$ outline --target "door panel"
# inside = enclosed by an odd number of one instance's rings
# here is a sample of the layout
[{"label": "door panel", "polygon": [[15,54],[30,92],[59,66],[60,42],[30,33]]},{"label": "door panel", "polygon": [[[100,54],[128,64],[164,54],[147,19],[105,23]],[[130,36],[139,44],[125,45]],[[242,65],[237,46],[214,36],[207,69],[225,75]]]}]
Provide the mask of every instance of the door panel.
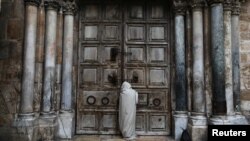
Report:
[{"label": "door panel", "polygon": [[119,134],[118,116],[120,85],[125,80],[130,82],[133,88],[137,90],[139,95],[139,102],[137,106],[136,125],[137,134],[144,135],[168,135],[170,132],[170,122],[169,69],[169,21],[167,4],[163,2],[158,3],[158,0],[153,1],[155,2],[141,0],[134,2],[96,2],[82,4],[80,25],[81,27],[81,35],[79,53],[79,75],[78,79],[79,84],[77,100],[77,125],[76,130],[77,134]]}]

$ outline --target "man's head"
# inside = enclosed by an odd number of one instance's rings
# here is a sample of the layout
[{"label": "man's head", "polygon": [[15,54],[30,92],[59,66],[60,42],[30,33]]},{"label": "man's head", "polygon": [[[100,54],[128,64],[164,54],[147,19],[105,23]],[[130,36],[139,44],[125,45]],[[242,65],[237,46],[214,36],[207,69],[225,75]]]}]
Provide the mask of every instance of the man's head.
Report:
[{"label": "man's head", "polygon": [[122,83],[121,89],[131,89],[132,88],[131,84],[125,81]]}]

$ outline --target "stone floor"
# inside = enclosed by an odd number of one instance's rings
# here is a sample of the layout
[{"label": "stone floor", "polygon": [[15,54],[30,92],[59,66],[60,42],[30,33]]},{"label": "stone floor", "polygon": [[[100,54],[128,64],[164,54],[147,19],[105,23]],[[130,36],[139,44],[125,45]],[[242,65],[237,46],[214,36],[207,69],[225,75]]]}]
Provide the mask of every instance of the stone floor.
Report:
[{"label": "stone floor", "polygon": [[[123,139],[119,136],[98,136],[92,135],[94,136],[76,136],[74,139],[74,141],[127,141]],[[173,137],[165,136],[138,136],[136,140],[132,140],[135,141],[175,141],[171,138]]]}]

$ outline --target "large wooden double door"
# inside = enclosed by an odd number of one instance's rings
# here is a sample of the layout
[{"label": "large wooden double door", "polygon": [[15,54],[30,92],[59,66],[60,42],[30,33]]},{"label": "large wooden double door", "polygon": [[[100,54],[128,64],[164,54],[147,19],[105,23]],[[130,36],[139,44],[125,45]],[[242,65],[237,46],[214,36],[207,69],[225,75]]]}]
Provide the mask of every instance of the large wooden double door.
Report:
[{"label": "large wooden double door", "polygon": [[78,81],[76,134],[119,134],[118,115],[120,86],[123,81],[127,81],[131,83],[133,88],[137,90],[139,94],[139,102],[137,106],[136,129],[138,134],[145,135],[168,135],[170,132],[170,76],[170,64],[169,27],[170,22],[168,5],[165,1],[161,2],[156,0],[152,1],[148,0],[124,1],[112,1],[104,0],[98,1],[82,3],[80,15],[80,35]]}]

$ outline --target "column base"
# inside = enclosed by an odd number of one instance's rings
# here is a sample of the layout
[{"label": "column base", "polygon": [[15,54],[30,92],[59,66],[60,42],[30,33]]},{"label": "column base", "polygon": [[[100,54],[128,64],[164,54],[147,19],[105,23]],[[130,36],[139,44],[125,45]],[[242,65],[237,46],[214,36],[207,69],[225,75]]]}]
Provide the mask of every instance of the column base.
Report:
[{"label": "column base", "polygon": [[37,136],[38,140],[54,140],[56,139],[55,136],[56,131],[58,127],[58,125],[57,116],[55,114],[51,113],[41,113],[40,117],[38,122],[39,122],[38,134]]},{"label": "column base", "polygon": [[229,123],[229,119],[228,121],[227,116],[212,116],[209,120],[209,124],[212,125],[228,125]]},{"label": "column base", "polygon": [[62,139],[71,139],[74,135],[74,111],[60,111],[58,122],[59,124],[57,134],[57,138]]},{"label": "column base", "polygon": [[234,125],[246,125],[250,124],[245,116],[240,114],[235,114],[237,115],[228,116],[228,118],[229,124]]},{"label": "column base", "polygon": [[18,115],[17,119],[14,120],[13,125],[16,129],[16,131],[17,135],[23,139],[24,139],[28,141],[33,141],[37,139],[35,139],[36,135],[34,134],[36,134],[35,130],[37,123],[37,119],[35,118],[35,114],[33,113],[30,113],[26,114],[18,114]]},{"label": "column base", "polygon": [[207,118],[204,116],[192,116],[189,118],[188,129],[188,130],[190,134],[192,141],[206,141],[207,139]]},{"label": "column base", "polygon": [[180,141],[181,136],[184,129],[187,129],[188,117],[187,112],[183,111],[185,112],[177,111],[173,116],[174,121],[173,128],[173,133],[175,141]]}]

